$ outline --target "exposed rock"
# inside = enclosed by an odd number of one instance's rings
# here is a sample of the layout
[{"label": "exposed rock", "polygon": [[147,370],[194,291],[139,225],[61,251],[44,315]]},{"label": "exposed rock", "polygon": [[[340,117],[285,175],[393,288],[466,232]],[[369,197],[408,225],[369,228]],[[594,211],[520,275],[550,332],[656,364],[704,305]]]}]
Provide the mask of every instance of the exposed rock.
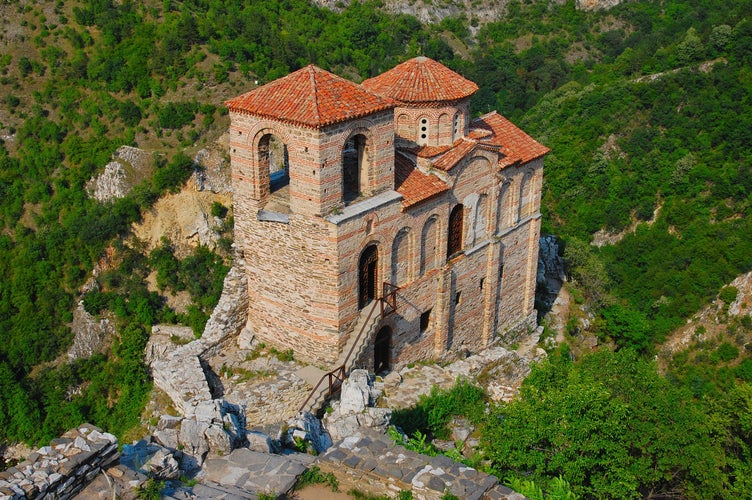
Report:
[{"label": "exposed rock", "polygon": [[313,461],[314,457],[304,454],[278,455],[255,452],[245,448],[240,448],[223,457],[218,456],[207,459],[203,469],[196,477],[202,484],[193,488],[193,493],[200,498],[256,498],[259,493],[279,497],[291,492],[298,478]]},{"label": "exposed rock", "polygon": [[325,415],[323,423],[332,440],[336,441],[357,433],[362,427],[371,428],[383,433],[389,425],[392,411],[388,408],[372,408],[373,404],[382,392],[374,388],[374,381],[367,371],[358,369],[352,371],[350,375],[342,384],[340,401],[332,403],[332,411]]},{"label": "exposed rock", "polygon": [[205,192],[200,192],[188,189],[184,189],[178,193],[162,196],[154,205],[151,210],[144,213],[142,221],[133,226],[134,235],[146,243],[148,249],[156,248],[161,244],[163,236],[167,238],[171,243],[178,258],[182,258],[190,254],[197,245],[201,245],[215,249],[221,236],[220,231],[224,224],[222,220],[211,215],[211,207],[213,202],[218,201],[229,204],[228,196]]},{"label": "exposed rock", "polygon": [[267,453],[275,453],[277,449],[269,436],[261,432],[255,431],[248,431],[246,435],[248,443],[248,449],[256,452]]},{"label": "exposed rock", "polygon": [[99,352],[103,349],[106,339],[116,332],[109,319],[103,318],[99,320],[90,314],[84,309],[83,302],[79,301],[78,305],[73,312],[73,320],[69,326],[74,334],[74,338],[73,343],[67,353],[68,358],[71,360],[90,357],[94,353]]},{"label": "exposed rock", "polygon": [[150,153],[130,146],[120,146],[113,155],[111,162],[106,165],[103,173],[89,180],[86,185],[86,189],[89,196],[94,198],[101,202],[106,202],[126,196],[139,179],[149,175],[145,171],[151,169],[152,157]]},{"label": "exposed rock", "polygon": [[[475,0],[457,0],[450,2],[433,2],[429,0],[416,0],[408,2],[403,2],[396,0],[386,0],[383,4],[383,9],[389,12],[410,15],[416,17],[421,23],[436,24],[449,17],[465,16],[478,21],[480,25],[501,20],[505,17],[508,0],[481,1]],[[620,4],[624,0],[576,0],[575,5],[578,10],[605,10]],[[346,5],[350,4],[352,0],[315,0],[316,4],[340,12]],[[478,29],[471,25],[471,33]],[[555,0],[555,3],[564,3],[564,0]]]},{"label": "exposed rock", "polygon": [[198,191],[208,190],[214,193],[232,194],[232,189],[231,174],[229,162],[227,155],[227,133],[220,140],[205,148],[198,151],[194,157],[194,162],[202,167],[193,174],[190,180]]},{"label": "exposed rock", "polygon": [[141,440],[131,445],[124,445],[120,460],[121,464],[135,471],[160,479],[177,479],[181,473],[178,462],[174,456],[172,451],[155,443],[150,443],[145,440]]},{"label": "exposed rock", "polygon": [[291,448],[298,448],[297,442],[306,441],[317,453],[322,453],[331,446],[332,440],[317,418],[309,412],[299,412],[298,415],[289,421],[287,431],[280,437],[283,444]]},{"label": "exposed rock", "polygon": [[233,450],[232,439],[229,433],[225,431],[221,425],[216,424],[212,424],[205,430],[204,435],[210,451],[214,454],[221,455],[227,455]]}]

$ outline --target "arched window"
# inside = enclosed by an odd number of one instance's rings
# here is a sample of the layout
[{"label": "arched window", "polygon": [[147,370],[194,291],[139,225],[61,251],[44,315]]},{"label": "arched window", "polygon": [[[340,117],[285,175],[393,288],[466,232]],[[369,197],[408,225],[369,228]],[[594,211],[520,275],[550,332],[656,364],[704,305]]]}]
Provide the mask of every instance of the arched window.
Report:
[{"label": "arched window", "polygon": [[433,216],[426,221],[422,230],[421,241],[420,275],[422,275],[426,272],[436,268],[436,263],[438,243],[437,217]]},{"label": "arched window", "polygon": [[367,141],[366,137],[362,134],[357,134],[348,139],[344,146],[342,156],[342,177],[343,201],[347,204],[355,200],[363,194],[364,189],[367,185],[369,160],[368,156]]},{"label": "arched window", "polygon": [[447,259],[462,251],[463,245],[463,230],[464,208],[462,204],[457,204],[452,210],[449,217],[447,247]]},{"label": "arched window", "polygon": [[259,141],[257,148],[258,170],[261,181],[260,188],[261,199],[267,194],[270,195],[265,209],[282,213],[290,213],[289,172],[289,160],[287,146],[273,134],[266,134]]},{"label": "arched window", "polygon": [[408,282],[410,277],[410,234],[409,229],[405,228],[398,233],[394,240],[392,248],[392,264],[391,283],[400,286]]},{"label": "arched window", "polygon": [[461,137],[460,130],[460,118],[461,114],[457,113],[454,117],[453,124],[453,141],[455,141]]}]

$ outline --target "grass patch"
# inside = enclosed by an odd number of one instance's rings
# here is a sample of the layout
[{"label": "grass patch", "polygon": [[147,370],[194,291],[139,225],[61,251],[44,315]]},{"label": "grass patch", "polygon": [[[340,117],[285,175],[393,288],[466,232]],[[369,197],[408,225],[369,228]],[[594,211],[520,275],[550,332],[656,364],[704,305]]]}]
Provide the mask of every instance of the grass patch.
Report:
[{"label": "grass patch", "polygon": [[299,478],[294,488],[295,490],[299,490],[314,484],[325,484],[334,492],[338,491],[339,484],[337,479],[332,472],[323,473],[318,466],[314,466],[305,471]]}]

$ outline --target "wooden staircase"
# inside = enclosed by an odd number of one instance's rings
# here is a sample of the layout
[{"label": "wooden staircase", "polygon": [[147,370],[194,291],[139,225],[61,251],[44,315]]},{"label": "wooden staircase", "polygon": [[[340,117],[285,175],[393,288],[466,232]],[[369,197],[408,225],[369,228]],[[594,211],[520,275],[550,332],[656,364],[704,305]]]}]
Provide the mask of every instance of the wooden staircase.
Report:
[{"label": "wooden staircase", "polygon": [[396,311],[396,293],[399,288],[389,283],[383,283],[383,292],[381,297],[374,300],[361,310],[353,331],[340,355],[335,369],[323,374],[299,410],[315,413],[321,409],[328,399],[339,393],[342,383],[347,377],[352,369],[356,368],[355,361],[359,360],[374,335],[380,320]]}]

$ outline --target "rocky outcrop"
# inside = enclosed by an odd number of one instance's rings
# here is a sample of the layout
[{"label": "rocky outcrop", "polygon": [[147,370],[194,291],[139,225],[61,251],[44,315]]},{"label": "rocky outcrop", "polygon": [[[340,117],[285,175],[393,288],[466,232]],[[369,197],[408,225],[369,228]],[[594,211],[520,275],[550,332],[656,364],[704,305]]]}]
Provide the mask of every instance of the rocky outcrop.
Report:
[{"label": "rocky outcrop", "polygon": [[106,165],[103,173],[90,179],[85,186],[89,196],[94,198],[101,202],[106,202],[126,196],[136,183],[136,179],[142,178],[150,172],[144,172],[152,168],[152,158],[151,154],[143,150],[129,146],[120,146],[114,154],[111,162]]},{"label": "rocky outcrop", "polygon": [[73,343],[67,353],[67,357],[71,360],[90,357],[93,354],[102,350],[107,338],[114,334],[115,330],[109,319],[104,318],[98,319],[93,316],[86,311],[83,306],[83,302],[79,300],[79,304],[73,312],[73,321],[69,325],[74,335]]},{"label": "rocky outcrop", "polygon": [[211,145],[198,151],[192,160],[201,167],[194,173],[189,182],[193,184],[198,191],[210,191],[214,193],[231,194],[232,192],[231,171],[227,154],[228,149],[226,144],[227,140],[224,137],[217,142]]},{"label": "rocky outcrop", "polygon": [[55,439],[47,446],[40,448],[23,462],[0,473],[0,497],[12,499],[59,498],[72,498],[88,484],[94,477],[118,459],[117,440],[113,435],[89,424],[84,424],[79,427],[65,433],[61,438]]},{"label": "rocky outcrop", "polygon": [[558,239],[552,235],[547,235],[540,238],[538,264],[536,279],[536,307],[541,315],[545,315],[551,308],[554,303],[563,284],[566,280],[566,274],[564,258],[560,253]]},{"label": "rocky outcrop", "polygon": [[[437,2],[429,0],[416,0],[408,2],[393,0],[386,0],[383,5],[384,10],[395,13],[412,15],[423,23],[433,24],[440,23],[444,18],[464,16],[468,18],[477,20],[480,25],[502,20],[506,12],[508,0],[481,1],[475,0],[457,0],[449,2]],[[623,0],[576,0],[576,7],[580,10],[601,10],[610,8],[620,4]],[[325,7],[335,11],[341,11],[352,0],[313,0],[317,5]],[[555,3],[564,3],[566,0],[555,0]],[[471,32],[478,29],[471,26]]]},{"label": "rocky outcrop", "polygon": [[352,371],[350,375],[342,384],[340,400],[332,403],[332,411],[324,415],[323,423],[332,440],[337,441],[354,434],[362,428],[371,428],[383,433],[389,425],[392,411],[388,408],[373,408],[374,403],[381,396],[382,390],[374,387],[374,378],[365,370],[358,369]]},{"label": "rocky outcrop", "polygon": [[280,439],[281,443],[288,448],[308,451],[309,450],[315,450],[315,454],[323,453],[331,446],[332,440],[326,431],[322,426],[321,421],[309,412],[299,412],[297,416],[288,421],[287,430],[281,434]]}]

